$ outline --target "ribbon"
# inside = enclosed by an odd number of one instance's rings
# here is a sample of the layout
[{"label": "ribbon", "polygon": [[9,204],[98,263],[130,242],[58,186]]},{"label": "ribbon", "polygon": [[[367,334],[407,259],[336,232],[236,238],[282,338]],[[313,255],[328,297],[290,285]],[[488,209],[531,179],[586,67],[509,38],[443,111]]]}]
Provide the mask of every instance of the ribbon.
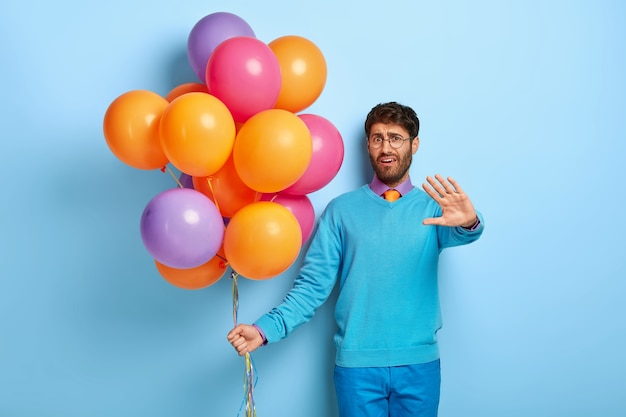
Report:
[{"label": "ribbon", "polygon": [[180,188],[184,188],[180,181],[179,180],[170,168],[166,165],[165,165],[159,170],[164,173],[167,171],[172,177]]},{"label": "ribbon", "polygon": [[211,181],[212,177],[211,176],[207,176],[206,179],[208,185],[212,196],[213,196],[213,199],[212,199],[216,207],[220,213],[222,213],[221,212],[217,199],[213,185]]},{"label": "ribbon", "polygon": [[[245,417],[256,417],[256,409],[253,394],[254,387],[257,381],[257,378],[253,361],[249,353],[245,353],[245,365],[243,385],[244,393],[244,397],[237,416],[241,415],[242,410],[245,405]],[[231,271],[232,287],[233,311],[233,317],[234,325],[237,326],[237,319],[239,303],[238,288],[238,273]]]}]

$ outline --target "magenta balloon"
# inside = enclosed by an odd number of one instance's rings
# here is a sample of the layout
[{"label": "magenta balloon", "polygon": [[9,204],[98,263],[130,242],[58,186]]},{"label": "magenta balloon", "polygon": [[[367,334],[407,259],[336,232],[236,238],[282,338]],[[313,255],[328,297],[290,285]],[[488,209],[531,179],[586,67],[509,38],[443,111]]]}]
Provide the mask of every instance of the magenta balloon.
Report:
[{"label": "magenta balloon", "polygon": [[264,110],[272,109],[279,96],[282,80],[280,66],[277,57],[267,44],[255,38],[247,37],[234,37],[223,42],[217,46],[208,61],[206,68],[206,82],[209,93],[222,101],[229,109],[236,122],[244,122],[253,115]]},{"label": "magenta balloon", "polygon": [[207,262],[216,255],[222,244],[224,232],[224,225],[221,215],[212,201],[203,194],[195,190],[186,188],[177,188],[162,192],[156,196],[147,204],[142,215],[140,226],[141,236],[145,247],[154,259],[167,266],[179,269],[186,269],[199,266]]},{"label": "magenta balloon", "polygon": [[313,145],[313,152],[311,160],[304,174],[292,185],[282,192],[297,195],[309,194],[320,189],[329,183],[336,175],[342,164],[344,156],[344,145],[341,135],[335,126],[328,120],[322,116],[311,114],[302,114],[297,116],[305,122],[311,134]]},{"label": "magenta balloon", "polygon": [[255,33],[248,23],[240,17],[231,13],[225,12],[217,12],[206,16],[196,23],[192,29],[188,38],[187,47],[188,59],[193,70],[202,81],[205,82],[206,71],[206,67],[209,57],[217,46],[224,41],[233,37],[242,36],[255,37]]},{"label": "magenta balloon", "polygon": [[271,201],[279,204],[288,209],[297,219],[302,232],[302,245],[309,239],[313,229],[315,221],[315,215],[314,208],[308,196],[304,195],[292,195],[281,193],[274,194],[262,194],[260,201]]}]

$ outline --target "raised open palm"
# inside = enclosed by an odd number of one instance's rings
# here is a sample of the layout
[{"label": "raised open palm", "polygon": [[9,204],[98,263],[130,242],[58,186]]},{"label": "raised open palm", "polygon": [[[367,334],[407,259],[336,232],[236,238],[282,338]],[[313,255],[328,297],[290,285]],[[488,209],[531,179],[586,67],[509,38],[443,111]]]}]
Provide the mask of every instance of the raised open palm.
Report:
[{"label": "raised open palm", "polygon": [[429,182],[422,185],[425,192],[439,204],[442,210],[442,216],[433,218],[427,218],[423,220],[423,225],[436,225],[454,227],[458,226],[469,227],[473,226],[477,219],[476,211],[470,199],[454,179],[450,177],[444,179],[441,175],[437,174],[434,178],[429,176],[425,179]]}]

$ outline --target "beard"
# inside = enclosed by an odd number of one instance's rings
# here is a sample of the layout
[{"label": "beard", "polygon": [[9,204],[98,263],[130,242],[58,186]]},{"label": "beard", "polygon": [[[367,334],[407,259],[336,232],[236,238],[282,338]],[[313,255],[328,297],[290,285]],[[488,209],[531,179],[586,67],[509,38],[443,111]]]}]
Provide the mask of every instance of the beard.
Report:
[{"label": "beard", "polygon": [[376,159],[370,154],[370,162],[377,177],[385,184],[397,185],[403,180],[411,165],[412,161],[412,153],[410,152],[400,153],[396,155],[387,153],[378,155],[378,159],[383,158],[386,156],[396,156],[397,158],[396,164],[392,166],[382,166],[378,164]]}]

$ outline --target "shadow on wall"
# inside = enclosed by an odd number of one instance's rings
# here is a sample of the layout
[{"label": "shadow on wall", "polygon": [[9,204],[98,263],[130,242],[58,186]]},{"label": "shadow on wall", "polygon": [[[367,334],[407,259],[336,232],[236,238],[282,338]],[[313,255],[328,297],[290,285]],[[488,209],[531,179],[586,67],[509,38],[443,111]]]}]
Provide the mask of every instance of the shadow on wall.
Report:
[{"label": "shadow on wall", "polygon": [[181,48],[173,52],[165,61],[162,68],[165,68],[163,82],[167,89],[168,90],[161,94],[164,95],[176,86],[187,83],[202,83],[191,67],[187,53],[186,45],[182,45]]}]

